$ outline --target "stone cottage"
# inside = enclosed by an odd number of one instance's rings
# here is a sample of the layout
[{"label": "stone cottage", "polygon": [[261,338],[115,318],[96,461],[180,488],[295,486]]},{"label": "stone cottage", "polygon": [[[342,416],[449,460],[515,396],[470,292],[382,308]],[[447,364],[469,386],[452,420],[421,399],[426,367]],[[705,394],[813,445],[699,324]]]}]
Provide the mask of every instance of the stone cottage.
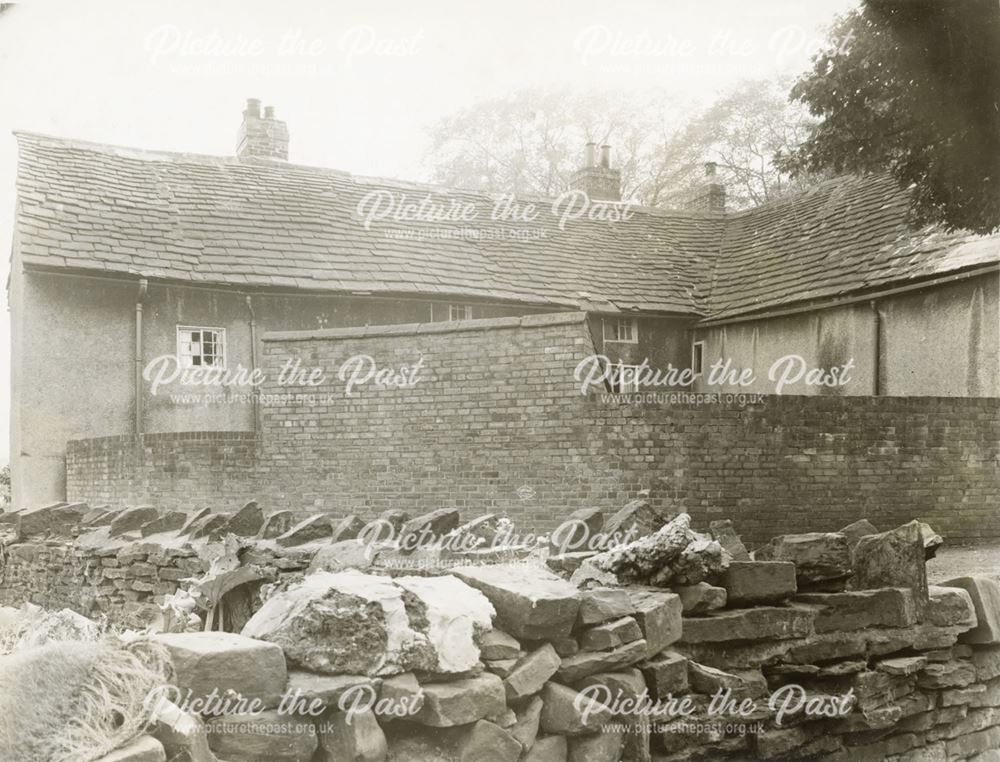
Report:
[{"label": "stone cottage", "polygon": [[256,430],[260,413],[254,398],[227,393],[195,405],[178,402],[170,375],[153,390],[150,380],[159,367],[251,372],[260,367],[264,332],[491,319],[549,312],[583,312],[595,347],[616,369],[609,386],[628,392],[638,366],[691,369],[694,391],[705,388],[712,367],[754,367],[757,381],[741,387],[731,374],[715,381],[722,388],[774,393],[768,367],[791,354],[805,369],[851,365],[851,383],[836,387],[789,383],[784,394],[996,396],[1000,393],[998,271],[1000,236],[976,237],[915,228],[907,220],[907,197],[888,177],[841,178],[822,183],[803,194],[746,211],[725,212],[725,190],[711,176],[690,209],[669,211],[624,205],[608,148],[590,146],[571,192],[558,199],[499,199],[468,191],[363,177],[288,162],[289,129],[270,109],[248,101],[234,156],[222,157],[141,150],[19,132],[16,220],[11,260],[12,368],[11,458],[15,507],[64,498],[66,441],[111,435]]}]

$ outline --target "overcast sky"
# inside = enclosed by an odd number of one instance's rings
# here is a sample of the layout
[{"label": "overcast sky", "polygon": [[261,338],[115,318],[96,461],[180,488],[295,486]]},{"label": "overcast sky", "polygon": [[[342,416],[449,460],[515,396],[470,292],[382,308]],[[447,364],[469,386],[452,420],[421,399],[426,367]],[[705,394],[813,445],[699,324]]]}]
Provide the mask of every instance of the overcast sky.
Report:
[{"label": "overcast sky", "polygon": [[[246,97],[259,97],[290,125],[290,160],[373,175],[425,180],[426,127],[453,111],[525,86],[657,90],[681,100],[706,102],[741,79],[801,73],[834,15],[857,5],[856,0],[545,0],[512,0],[487,5],[466,0],[369,0],[347,6],[334,0],[295,3],[175,1],[154,3],[122,2],[19,4],[0,15],[0,242],[9,248],[15,196],[15,146],[10,130],[21,129],[136,147],[231,155]],[[5,308],[0,317],[0,462],[8,459],[9,316]]]}]

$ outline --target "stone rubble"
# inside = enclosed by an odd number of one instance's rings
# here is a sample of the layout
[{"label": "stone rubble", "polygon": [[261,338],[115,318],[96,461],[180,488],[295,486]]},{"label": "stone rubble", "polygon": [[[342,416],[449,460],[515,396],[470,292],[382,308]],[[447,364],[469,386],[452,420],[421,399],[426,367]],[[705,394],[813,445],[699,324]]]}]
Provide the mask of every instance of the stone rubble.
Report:
[{"label": "stone rubble", "polygon": [[[255,539],[238,552],[239,563],[268,570],[273,583],[253,590],[253,611],[241,632],[169,632],[153,636],[171,655],[177,688],[199,697],[215,689],[264,704],[257,715],[237,709],[172,725],[162,723],[100,762],[187,759],[191,762],[397,762],[695,762],[699,760],[951,761],[988,762],[1000,747],[1000,581],[985,577],[961,577],[928,587],[924,564],[938,540],[916,522],[884,533],[859,522],[839,532],[779,536],[751,555],[729,522],[714,522],[709,536],[694,531],[686,514],[668,520],[639,499],[608,519],[594,509],[576,516],[587,527],[613,528],[623,541],[585,551],[575,567],[549,563],[553,545],[480,564],[444,549],[403,552],[395,542],[358,556],[358,517],[308,519],[297,524],[248,504],[223,520]],[[7,546],[7,564],[76,563],[96,582],[89,612],[150,605],[193,584],[208,568],[197,531],[158,529],[179,519],[98,513],[82,524],[90,508],[58,506],[52,512],[74,516],[75,537],[51,545],[51,522],[34,515],[27,526],[45,538]],[[485,539],[502,529],[499,519],[462,524],[457,511],[448,510],[413,518],[394,514],[391,524],[404,537],[431,534]],[[442,565],[402,574],[380,558],[432,558]],[[803,690],[818,714],[768,700]],[[0,595],[31,595],[37,591],[21,577],[4,579]],[[749,701],[742,717],[711,714],[720,694],[732,706]],[[631,715],[627,701],[658,702],[650,715]],[[669,711],[683,701],[691,711],[683,717]],[[16,621],[18,612],[4,609],[0,622]],[[576,575],[585,565],[608,576]],[[206,526],[211,514],[197,517],[192,526]],[[71,600],[69,576],[60,594]]]}]

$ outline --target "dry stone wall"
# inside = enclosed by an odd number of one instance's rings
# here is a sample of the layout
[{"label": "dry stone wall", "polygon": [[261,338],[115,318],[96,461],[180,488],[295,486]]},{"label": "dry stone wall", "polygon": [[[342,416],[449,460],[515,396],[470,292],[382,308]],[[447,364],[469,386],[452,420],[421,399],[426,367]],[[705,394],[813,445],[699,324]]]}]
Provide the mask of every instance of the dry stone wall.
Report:
[{"label": "dry stone wall", "polygon": [[[683,513],[669,520],[647,501],[634,501],[608,517],[594,510],[576,517],[598,536],[634,528],[624,539],[584,552],[559,553],[496,542],[505,534],[494,516],[467,521],[447,510],[414,517],[393,513],[383,518],[396,529],[395,541],[359,542],[363,527],[356,517],[310,519],[292,526],[282,514],[267,515],[253,503],[228,514],[189,515],[180,527],[159,532],[169,515],[141,509],[107,512],[69,504],[21,516],[4,551],[5,572],[23,545],[54,549],[53,534],[75,515],[79,536],[62,542],[84,555],[122,542],[106,569],[124,568],[128,580],[163,571],[153,547],[178,549],[174,562],[222,558],[216,550],[243,532],[236,570],[274,567],[268,585],[237,632],[168,632],[154,637],[172,654],[176,691],[169,694],[197,723],[184,739],[159,726],[138,747],[164,756],[120,756],[126,762],[184,753],[196,760],[295,762],[478,761],[685,762],[690,760],[989,761],[1000,751],[1000,583],[995,578],[963,577],[928,586],[925,563],[941,539],[916,521],[886,532],[858,523],[837,532],[777,536],[758,554],[748,554],[732,524],[723,521],[700,533]],[[191,702],[214,693],[232,700],[222,706]],[[209,756],[192,754],[197,734]],[[436,539],[438,543],[409,545],[410,537]],[[485,540],[457,546],[459,537]]]}]

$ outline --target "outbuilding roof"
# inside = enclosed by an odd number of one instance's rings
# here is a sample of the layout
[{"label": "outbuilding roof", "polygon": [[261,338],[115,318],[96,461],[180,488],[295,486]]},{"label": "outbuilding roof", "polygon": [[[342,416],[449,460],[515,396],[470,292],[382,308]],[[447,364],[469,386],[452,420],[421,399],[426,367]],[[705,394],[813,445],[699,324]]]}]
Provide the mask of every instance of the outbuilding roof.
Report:
[{"label": "outbuilding roof", "polygon": [[19,132],[17,242],[23,266],[240,287],[485,299],[562,306],[686,314],[717,319],[805,301],[840,296],[900,281],[932,276],[1000,261],[1000,238],[949,234],[930,228],[916,229],[908,222],[907,195],[887,177],[841,178],[821,183],[803,194],[737,214],[701,213],[630,207],[626,213],[596,202],[583,209],[580,198],[501,200],[481,193],[355,176],[337,171],[276,161],[137,150]]}]

